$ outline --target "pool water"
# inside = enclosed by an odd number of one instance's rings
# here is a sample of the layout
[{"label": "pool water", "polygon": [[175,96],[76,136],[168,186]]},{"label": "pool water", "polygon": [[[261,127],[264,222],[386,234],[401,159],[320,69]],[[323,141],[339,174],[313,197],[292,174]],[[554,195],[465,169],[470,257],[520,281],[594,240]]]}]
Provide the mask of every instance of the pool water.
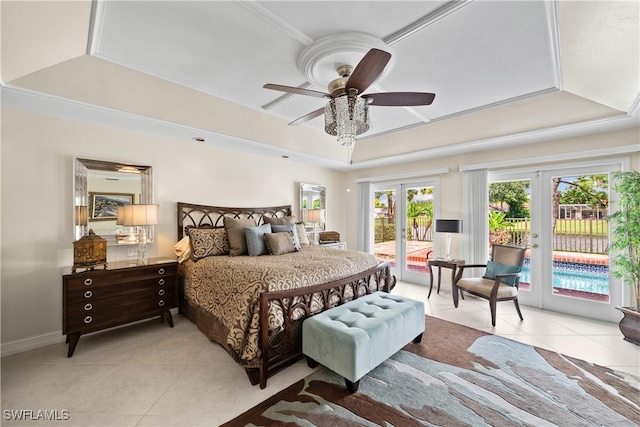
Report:
[{"label": "pool water", "polygon": [[[597,265],[563,262],[553,262],[553,288],[603,295],[609,295],[609,289],[608,266],[604,265]],[[529,260],[526,258],[522,271],[521,282],[530,283],[530,273]]]}]

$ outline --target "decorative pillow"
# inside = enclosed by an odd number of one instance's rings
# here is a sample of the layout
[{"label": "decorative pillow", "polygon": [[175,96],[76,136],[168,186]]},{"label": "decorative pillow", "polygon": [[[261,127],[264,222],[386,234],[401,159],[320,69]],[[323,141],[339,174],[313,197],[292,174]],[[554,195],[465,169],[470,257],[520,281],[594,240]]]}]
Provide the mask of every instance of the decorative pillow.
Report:
[{"label": "decorative pillow", "polygon": [[300,222],[296,224],[296,233],[298,237],[300,245],[310,245],[310,244],[306,230],[304,223]]},{"label": "decorative pillow", "polygon": [[245,227],[244,229],[247,246],[248,254],[250,256],[258,256],[267,254],[268,252],[264,235],[271,232],[271,224],[264,224],[260,226],[250,227]]},{"label": "decorative pillow", "polygon": [[292,234],[296,251],[300,251],[300,244],[298,235],[296,230],[296,226],[295,222],[290,224],[280,225],[271,225],[271,229],[273,233],[284,232],[291,232]]},{"label": "decorative pillow", "polygon": [[183,262],[191,256],[190,240],[189,236],[184,236],[181,240],[174,245],[174,252],[178,258],[178,262],[181,263]]},{"label": "decorative pillow", "polygon": [[295,217],[293,216],[287,216],[280,218],[270,217],[266,217],[266,215],[263,219],[264,223],[267,224],[275,225],[294,224],[295,222]]},{"label": "decorative pillow", "polygon": [[224,220],[224,225],[229,245],[229,255],[232,256],[246,255],[248,253],[246,240],[245,236],[244,227],[251,227],[256,226],[255,220],[251,218],[245,219],[240,219],[225,217]]},{"label": "decorative pillow", "polygon": [[295,246],[293,238],[293,234],[290,230],[286,232],[277,232],[263,235],[264,236],[268,250],[271,255],[279,255],[287,253],[294,252],[298,251]]},{"label": "decorative pillow", "polygon": [[189,236],[191,253],[190,255],[192,260],[195,261],[205,257],[212,256],[226,255],[230,252],[225,229],[221,228],[191,228],[189,231]]},{"label": "decorative pillow", "polygon": [[[494,280],[496,275],[501,274],[508,274],[517,273],[521,271],[521,266],[510,266],[503,264],[491,261],[487,262],[487,268],[483,278]],[[501,278],[501,282],[511,286],[515,286],[516,281],[516,277]]]}]

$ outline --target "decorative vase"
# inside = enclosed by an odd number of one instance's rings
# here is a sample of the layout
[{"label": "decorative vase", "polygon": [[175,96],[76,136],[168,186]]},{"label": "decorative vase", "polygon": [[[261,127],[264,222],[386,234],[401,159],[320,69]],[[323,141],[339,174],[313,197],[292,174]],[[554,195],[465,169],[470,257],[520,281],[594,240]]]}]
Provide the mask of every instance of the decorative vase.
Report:
[{"label": "decorative vase", "polygon": [[633,308],[625,307],[614,307],[623,313],[624,317],[619,323],[619,327],[623,335],[624,335],[624,340],[640,346],[640,313],[637,309]]}]

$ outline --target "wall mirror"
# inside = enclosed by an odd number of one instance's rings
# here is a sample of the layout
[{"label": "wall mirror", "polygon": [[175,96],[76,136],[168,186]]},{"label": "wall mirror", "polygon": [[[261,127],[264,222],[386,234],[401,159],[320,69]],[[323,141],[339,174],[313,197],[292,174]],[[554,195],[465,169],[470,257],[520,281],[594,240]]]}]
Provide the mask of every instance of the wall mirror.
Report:
[{"label": "wall mirror", "polygon": [[326,229],[326,187],[321,185],[300,183],[300,218],[308,228],[309,231],[314,231],[314,226],[321,231]]},{"label": "wall mirror", "polygon": [[[153,204],[153,185],[152,166],[74,158],[74,239],[78,240],[91,229],[98,235],[106,240],[108,245],[132,244],[137,242],[134,228],[117,224],[117,207],[132,204]],[[147,241],[153,241],[153,227],[149,227]]]}]

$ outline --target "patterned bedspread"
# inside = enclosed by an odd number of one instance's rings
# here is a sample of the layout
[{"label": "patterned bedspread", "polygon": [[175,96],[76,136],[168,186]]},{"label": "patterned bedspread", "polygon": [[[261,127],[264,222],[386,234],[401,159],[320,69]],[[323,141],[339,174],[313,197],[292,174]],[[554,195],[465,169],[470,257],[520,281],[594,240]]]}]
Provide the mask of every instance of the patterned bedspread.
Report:
[{"label": "patterned bedspread", "polygon": [[[217,319],[223,324],[226,334],[226,344],[236,360],[252,365],[259,357],[258,337],[259,313],[259,296],[262,291],[288,290],[321,284],[353,275],[377,266],[380,262],[374,255],[355,251],[327,248],[316,246],[302,246],[301,251],[282,255],[253,257],[245,256],[232,257],[228,256],[211,256],[195,262],[188,260],[181,264],[181,271],[184,277],[184,291],[186,300],[193,306],[200,307]],[[274,311],[270,316],[270,326],[273,330],[282,321],[282,314]]]}]

